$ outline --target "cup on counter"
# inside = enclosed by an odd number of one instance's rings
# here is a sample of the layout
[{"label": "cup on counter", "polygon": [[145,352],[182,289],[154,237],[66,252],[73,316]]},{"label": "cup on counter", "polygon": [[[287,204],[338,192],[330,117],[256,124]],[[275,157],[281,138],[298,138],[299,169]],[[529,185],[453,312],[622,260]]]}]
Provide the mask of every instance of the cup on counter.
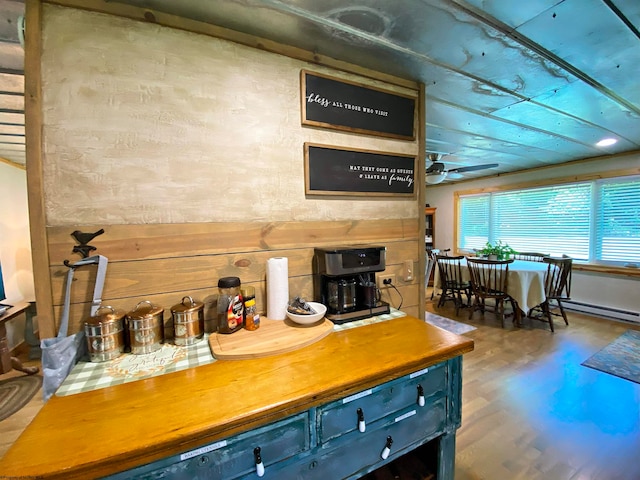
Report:
[{"label": "cup on counter", "polygon": [[362,282],[358,285],[360,292],[360,297],[363,305],[367,307],[375,307],[380,300],[380,291],[374,282],[369,281],[367,282]]}]

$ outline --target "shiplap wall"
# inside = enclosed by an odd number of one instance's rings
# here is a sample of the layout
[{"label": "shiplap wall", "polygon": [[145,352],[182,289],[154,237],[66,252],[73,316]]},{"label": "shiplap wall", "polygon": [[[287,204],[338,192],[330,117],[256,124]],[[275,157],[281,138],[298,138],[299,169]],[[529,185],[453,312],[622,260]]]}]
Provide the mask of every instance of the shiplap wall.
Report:
[{"label": "shiplap wall", "polygon": [[[412,259],[417,272],[424,247],[419,198],[307,197],[304,193],[304,141],[419,156],[419,140],[405,141],[301,126],[300,69],[317,71],[418,97],[418,90],[251,48],[223,39],[96,12],[45,4],[42,11],[42,182],[54,322],[58,321],[64,294],[65,258],[74,261],[72,231],[92,232],[104,227],[105,233],[89,243],[110,260],[102,303],[129,311],[142,299],[164,306],[166,321],[170,316],[169,308],[187,294],[206,302],[209,319],[218,277],[236,275],[257,287],[258,309],[265,311],[265,265],[271,256],[289,257],[290,295],[312,296],[311,260],[314,246],[361,244],[381,244],[388,247],[387,270],[400,276],[403,260]],[[88,267],[78,269],[72,292],[72,332],[87,318],[95,271]],[[424,310],[420,303],[421,277],[417,274],[411,282],[398,282],[405,311],[418,316]],[[385,294],[394,306],[399,306],[400,295],[395,290]]]}]

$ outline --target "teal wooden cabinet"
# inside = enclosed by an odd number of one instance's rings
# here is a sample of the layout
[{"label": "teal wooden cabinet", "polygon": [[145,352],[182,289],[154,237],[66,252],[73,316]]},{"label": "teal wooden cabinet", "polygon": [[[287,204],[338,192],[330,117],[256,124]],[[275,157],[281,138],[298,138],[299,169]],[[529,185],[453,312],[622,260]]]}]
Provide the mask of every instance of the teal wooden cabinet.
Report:
[{"label": "teal wooden cabinet", "polygon": [[[193,450],[124,472],[107,477],[111,480],[135,479],[139,480],[164,479],[181,480],[292,479],[317,480],[355,479],[428,442],[433,442],[434,462],[438,480],[453,480],[455,449],[455,431],[460,426],[461,405],[461,357],[456,357],[444,362],[326,404],[320,405],[278,421]],[[261,478],[256,464],[256,448],[258,447],[264,470]]]},{"label": "teal wooden cabinet", "polygon": [[310,418],[307,411],[285,419],[199,448],[127,471],[107,477],[111,479],[137,479],[141,480],[162,479],[188,480],[253,478],[256,471],[254,449],[258,446],[267,468],[273,465],[309,451],[310,447]]},{"label": "teal wooden cabinet", "polygon": [[[423,409],[433,405],[436,400],[446,396],[446,369],[444,363],[430,368],[423,372],[419,372],[412,378],[404,378],[386,383],[382,385],[331,403],[318,409],[317,422],[319,433],[319,443],[325,444],[334,438],[342,436],[358,429],[358,424],[364,423],[365,431],[380,419],[404,410],[414,410],[418,413],[423,413]],[[420,391],[418,387],[422,387],[422,395],[425,399],[425,407],[418,406]]]}]

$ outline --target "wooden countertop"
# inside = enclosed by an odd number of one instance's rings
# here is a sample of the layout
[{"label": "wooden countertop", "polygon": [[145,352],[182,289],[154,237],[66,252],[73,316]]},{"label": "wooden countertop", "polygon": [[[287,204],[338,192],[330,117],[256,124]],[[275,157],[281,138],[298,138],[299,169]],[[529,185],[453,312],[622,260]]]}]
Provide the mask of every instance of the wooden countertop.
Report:
[{"label": "wooden countertop", "polygon": [[120,385],[64,397],[52,396],[20,437],[0,461],[0,478],[24,477],[78,479],[94,478],[125,470],[210,443],[399,377],[473,350],[473,340],[434,327],[414,317],[403,317],[332,333],[320,341],[296,351],[258,359],[238,360],[220,360],[207,365]]}]

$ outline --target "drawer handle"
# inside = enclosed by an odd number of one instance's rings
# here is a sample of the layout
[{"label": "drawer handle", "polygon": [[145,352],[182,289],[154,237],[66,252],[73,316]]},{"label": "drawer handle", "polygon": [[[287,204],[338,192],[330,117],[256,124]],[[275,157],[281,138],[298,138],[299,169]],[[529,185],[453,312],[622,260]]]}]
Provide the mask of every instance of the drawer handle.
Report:
[{"label": "drawer handle", "polygon": [[417,386],[418,394],[418,405],[422,408],[425,404],[424,388],[420,385]]},{"label": "drawer handle", "polygon": [[385,446],[381,453],[381,457],[383,460],[387,459],[390,453],[390,449],[393,442],[392,436],[388,436],[386,442]]},{"label": "drawer handle", "polygon": [[254,450],[254,454],[256,467],[256,473],[258,477],[260,477],[264,476],[265,470],[264,465],[262,461],[261,454],[261,448],[257,446]]},{"label": "drawer handle", "polygon": [[364,416],[364,414],[361,408],[358,408],[357,410],[358,426],[358,430],[362,433],[364,433],[366,429],[366,424]]}]

